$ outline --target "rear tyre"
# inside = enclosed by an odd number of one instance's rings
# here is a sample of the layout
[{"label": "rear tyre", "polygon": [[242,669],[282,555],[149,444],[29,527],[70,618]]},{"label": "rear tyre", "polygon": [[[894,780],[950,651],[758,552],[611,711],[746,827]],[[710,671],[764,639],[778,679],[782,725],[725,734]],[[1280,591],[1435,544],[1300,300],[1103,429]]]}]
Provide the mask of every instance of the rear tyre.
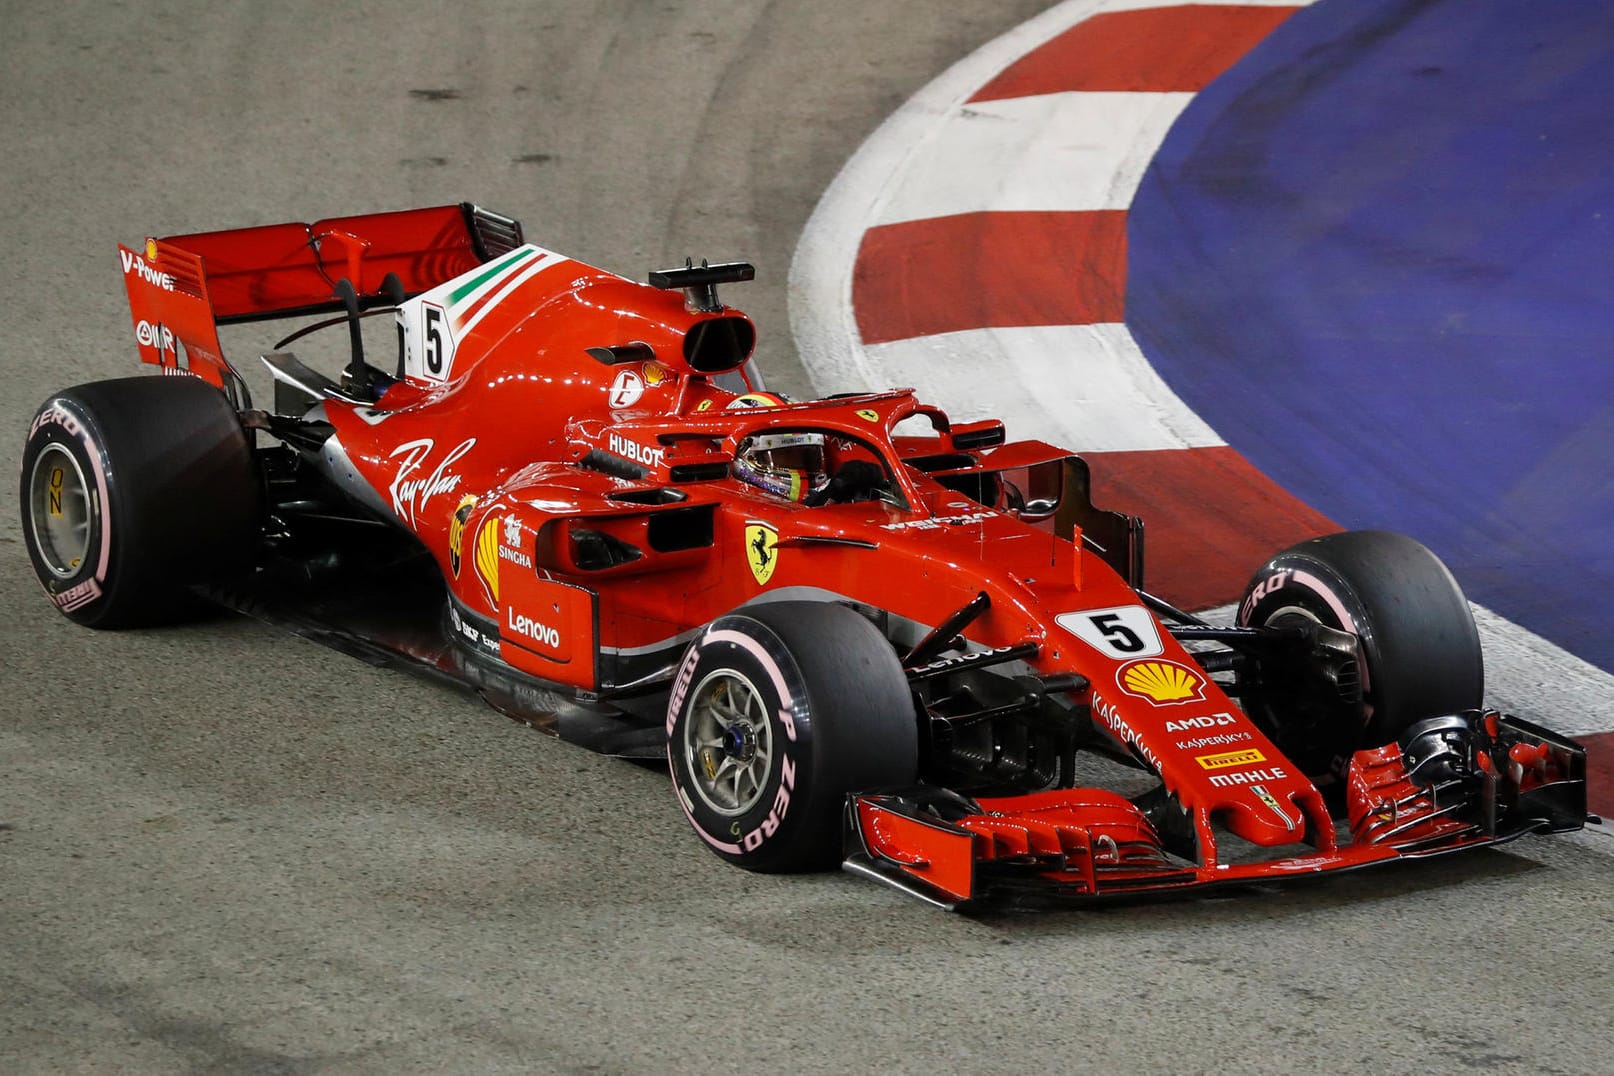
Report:
[{"label": "rear tyre", "polygon": [[1239,607],[1238,623],[1249,627],[1311,621],[1355,635],[1359,695],[1347,669],[1342,677],[1322,677],[1304,661],[1264,661],[1256,684],[1241,700],[1250,716],[1267,731],[1279,748],[1310,776],[1342,775],[1355,750],[1389,743],[1418,720],[1479,707],[1484,692],[1483,656],[1471,609],[1453,575],[1429,549],[1407,536],[1385,531],[1354,531],[1325,536],[1284,549],[1253,575]]},{"label": "rear tyre", "polygon": [[250,444],[232,406],[216,388],[194,377],[136,377],[81,385],[56,394],[41,406],[31,424],[22,459],[20,508],[25,541],[36,575],[55,606],[73,621],[94,628],[130,627],[170,621],[198,607],[187,588],[249,563],[261,516],[263,496]]},{"label": "rear tyre", "polygon": [[748,607],[710,623],[687,649],[668,703],[668,757],[675,791],[695,831],[718,856],[754,871],[775,872],[826,869],[840,862],[843,810],[848,793],[914,783],[918,757],[918,726],[913,699],[892,646],[869,621],[846,607],[827,603],[785,602]]}]

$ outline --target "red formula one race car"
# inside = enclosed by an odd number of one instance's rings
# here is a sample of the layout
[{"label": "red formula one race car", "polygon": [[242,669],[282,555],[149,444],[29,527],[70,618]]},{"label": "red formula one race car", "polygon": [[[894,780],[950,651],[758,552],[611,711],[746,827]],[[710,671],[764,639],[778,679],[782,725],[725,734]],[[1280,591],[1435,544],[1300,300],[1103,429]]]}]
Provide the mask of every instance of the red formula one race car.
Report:
[{"label": "red formula one race car", "polygon": [[[1282,551],[1254,572],[1232,627],[1208,624],[1143,591],[1142,524],[1091,504],[1086,462],[1054,445],[1007,441],[1001,421],[956,423],[906,389],[793,403],[764,391],[752,366],[753,323],[718,299],[717,287],[752,278],[748,264],[683,265],[638,283],[526,243],[516,221],[463,205],[152,239],[120,254],[142,360],[166,374],[82,385],[47,399],[29,429],[20,487],[27,546],[48,598],[70,619],[98,628],[172,618],[200,595],[368,657],[412,663],[472,686],[500,709],[602,753],[667,759],[680,809],[717,856],[758,871],[844,867],[947,907],[1011,897],[1099,898],[1300,876],[1493,844],[1530,832],[1574,830],[1585,822],[1584,751],[1571,740],[1482,706],[1482,656],[1470,610],[1450,573],[1416,541],[1382,531],[1335,534]],[[274,382],[274,409],[256,408],[218,341],[222,324],[320,314],[262,356]],[[352,357],[337,379],[315,371],[284,348],[321,326],[349,327]],[[385,312],[397,319],[397,346],[380,367],[366,360],[361,319]]]}]

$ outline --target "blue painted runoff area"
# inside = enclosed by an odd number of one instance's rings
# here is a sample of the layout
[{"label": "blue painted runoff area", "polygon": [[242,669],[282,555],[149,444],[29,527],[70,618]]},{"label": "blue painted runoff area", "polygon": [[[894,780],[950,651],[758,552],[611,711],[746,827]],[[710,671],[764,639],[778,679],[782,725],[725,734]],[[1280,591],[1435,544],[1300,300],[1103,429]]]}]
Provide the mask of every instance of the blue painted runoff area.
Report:
[{"label": "blue painted runoff area", "polygon": [[1145,176],[1130,214],[1127,322],[1156,370],[1223,438],[1286,489],[1342,525],[1403,530],[1429,545],[1449,563],[1470,598],[1614,673],[1614,198],[1614,5],[1605,0],[1324,0],[1297,13],[1190,103]]}]

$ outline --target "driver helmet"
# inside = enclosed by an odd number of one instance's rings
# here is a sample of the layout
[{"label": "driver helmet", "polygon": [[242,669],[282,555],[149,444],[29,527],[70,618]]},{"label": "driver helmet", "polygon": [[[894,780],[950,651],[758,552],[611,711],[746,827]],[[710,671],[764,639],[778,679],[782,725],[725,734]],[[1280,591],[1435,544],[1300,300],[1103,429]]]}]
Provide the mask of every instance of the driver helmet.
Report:
[{"label": "driver helmet", "polygon": [[812,493],[824,488],[829,481],[824,462],[825,439],[823,434],[803,432],[754,434],[741,441],[732,471],[741,480],[766,492],[793,502],[802,502]]},{"label": "driver helmet", "polygon": [[724,410],[737,410],[778,407],[788,405],[791,401],[782,395],[769,392],[748,392],[729,401],[725,405]]}]

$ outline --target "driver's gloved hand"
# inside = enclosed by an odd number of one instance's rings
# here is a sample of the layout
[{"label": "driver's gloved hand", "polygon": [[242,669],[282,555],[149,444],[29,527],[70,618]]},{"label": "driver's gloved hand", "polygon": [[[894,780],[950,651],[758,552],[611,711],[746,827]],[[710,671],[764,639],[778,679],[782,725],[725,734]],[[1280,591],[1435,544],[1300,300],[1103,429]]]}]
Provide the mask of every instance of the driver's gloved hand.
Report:
[{"label": "driver's gloved hand", "polygon": [[813,507],[826,503],[848,503],[872,499],[887,487],[884,469],[879,465],[869,461],[852,460],[843,464],[825,487],[805,500],[804,504]]}]

